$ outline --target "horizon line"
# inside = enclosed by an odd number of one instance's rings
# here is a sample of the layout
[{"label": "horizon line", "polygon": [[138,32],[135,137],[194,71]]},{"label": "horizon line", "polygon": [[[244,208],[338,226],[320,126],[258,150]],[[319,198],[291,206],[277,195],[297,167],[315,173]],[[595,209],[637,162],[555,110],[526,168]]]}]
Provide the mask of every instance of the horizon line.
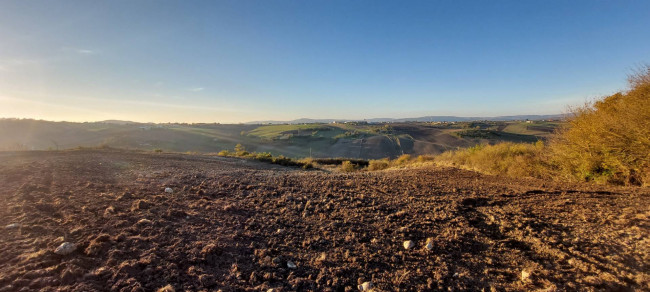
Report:
[{"label": "horizon line", "polygon": [[386,118],[388,117],[378,118],[350,119],[346,118],[309,118],[303,117],[290,120],[260,120],[241,122],[220,122],[216,121],[210,122],[181,122],[177,121],[159,122],[141,122],[129,120],[113,119],[108,119],[89,121],[52,120],[29,117],[0,117],[0,120],[27,120],[51,122],[82,123],[100,123],[117,122],[139,124],[222,124],[226,125],[231,124],[265,124],[274,123],[278,124],[287,123],[294,123],[303,120],[310,120],[314,123],[324,123],[324,121],[337,122],[365,122],[373,120],[384,120],[377,123],[394,121],[403,122],[427,122],[425,121],[412,121],[415,119],[438,118],[448,118],[467,119],[467,121],[474,121],[485,120],[500,121],[495,119],[499,118],[534,117],[556,117],[558,118],[567,116],[570,113],[557,113],[555,114],[522,114],[508,115],[486,116],[471,116],[449,115],[433,115],[413,117],[393,118]]}]

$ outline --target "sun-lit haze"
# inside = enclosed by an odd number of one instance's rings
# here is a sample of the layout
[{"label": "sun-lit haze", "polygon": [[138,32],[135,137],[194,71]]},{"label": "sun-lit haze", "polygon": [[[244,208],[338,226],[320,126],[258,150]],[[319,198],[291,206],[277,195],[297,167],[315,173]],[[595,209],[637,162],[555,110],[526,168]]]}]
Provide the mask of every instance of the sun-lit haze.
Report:
[{"label": "sun-lit haze", "polygon": [[95,121],[113,119],[147,122],[212,122],[233,123],[257,120],[289,120],[304,117],[354,119],[388,117],[397,118],[433,115],[482,116],[563,113],[567,106],[625,89],[625,75],[650,59],[650,1],[219,1],[1,1],[0,6],[0,117],[77,121]]}]

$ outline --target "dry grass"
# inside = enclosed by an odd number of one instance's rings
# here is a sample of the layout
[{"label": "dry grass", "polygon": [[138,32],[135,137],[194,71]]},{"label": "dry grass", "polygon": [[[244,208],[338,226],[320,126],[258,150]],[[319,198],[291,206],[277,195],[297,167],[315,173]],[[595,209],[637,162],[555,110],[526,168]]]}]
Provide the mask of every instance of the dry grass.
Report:
[{"label": "dry grass", "polygon": [[340,171],[345,172],[353,172],[358,169],[357,168],[356,165],[349,161],[343,161],[339,167]]},{"label": "dry grass", "polygon": [[453,166],[474,170],[484,173],[491,174],[503,174],[515,177],[525,177],[529,176],[538,177],[550,177],[552,168],[548,164],[545,157],[546,147],[541,141],[535,144],[506,142],[494,145],[478,145],[473,147],[446,152],[436,157],[435,162],[440,165]]},{"label": "dry grass", "polygon": [[630,77],[630,91],[615,94],[574,109],[568,119],[567,126],[554,133],[546,146],[541,142],[534,144],[503,143],[495,145],[482,145],[443,153],[434,159],[439,164],[457,166],[491,174],[503,174],[516,177],[523,176],[546,178],[555,178],[602,183],[633,185],[650,185],[650,66]]}]

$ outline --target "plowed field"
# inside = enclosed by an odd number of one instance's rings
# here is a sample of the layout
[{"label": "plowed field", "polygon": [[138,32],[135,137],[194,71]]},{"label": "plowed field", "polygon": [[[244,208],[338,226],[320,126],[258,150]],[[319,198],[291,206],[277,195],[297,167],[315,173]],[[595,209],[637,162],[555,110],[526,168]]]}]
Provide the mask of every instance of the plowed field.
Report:
[{"label": "plowed field", "polygon": [[[650,191],[646,188],[617,188],[600,186],[559,184],[530,179],[514,180],[450,168],[429,168],[345,174],[315,170],[307,171],[236,159],[175,154],[158,154],[105,150],[0,153],[0,291],[154,291],[166,286],[168,291],[359,291],[358,285],[370,281],[375,291],[476,290],[494,291],[565,290],[650,290]],[[73,252],[64,256],[53,251],[65,241],[77,246]],[[415,245],[408,250],[403,247],[408,239]]]}]

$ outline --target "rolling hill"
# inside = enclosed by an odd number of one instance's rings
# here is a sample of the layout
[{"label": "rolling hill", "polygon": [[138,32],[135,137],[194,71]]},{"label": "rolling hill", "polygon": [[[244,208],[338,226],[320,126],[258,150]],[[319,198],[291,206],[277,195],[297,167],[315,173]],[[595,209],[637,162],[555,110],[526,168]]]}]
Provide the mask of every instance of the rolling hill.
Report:
[{"label": "rolling hill", "polygon": [[373,123],[362,122],[293,124],[183,124],[177,123],[161,124],[112,121],[85,123],[57,122],[23,119],[1,119],[0,124],[0,150],[49,150],[105,146],[117,148],[182,152],[216,152],[226,149],[233,149],[236,144],[241,144],[250,151],[263,152],[297,158],[308,157],[340,157],[370,159],[389,157],[393,158],[403,154],[436,154],[447,150],[475,145],[479,143],[496,143],[500,141],[534,142],[547,136],[560,124],[556,122],[489,121],[477,122],[407,122]]}]

